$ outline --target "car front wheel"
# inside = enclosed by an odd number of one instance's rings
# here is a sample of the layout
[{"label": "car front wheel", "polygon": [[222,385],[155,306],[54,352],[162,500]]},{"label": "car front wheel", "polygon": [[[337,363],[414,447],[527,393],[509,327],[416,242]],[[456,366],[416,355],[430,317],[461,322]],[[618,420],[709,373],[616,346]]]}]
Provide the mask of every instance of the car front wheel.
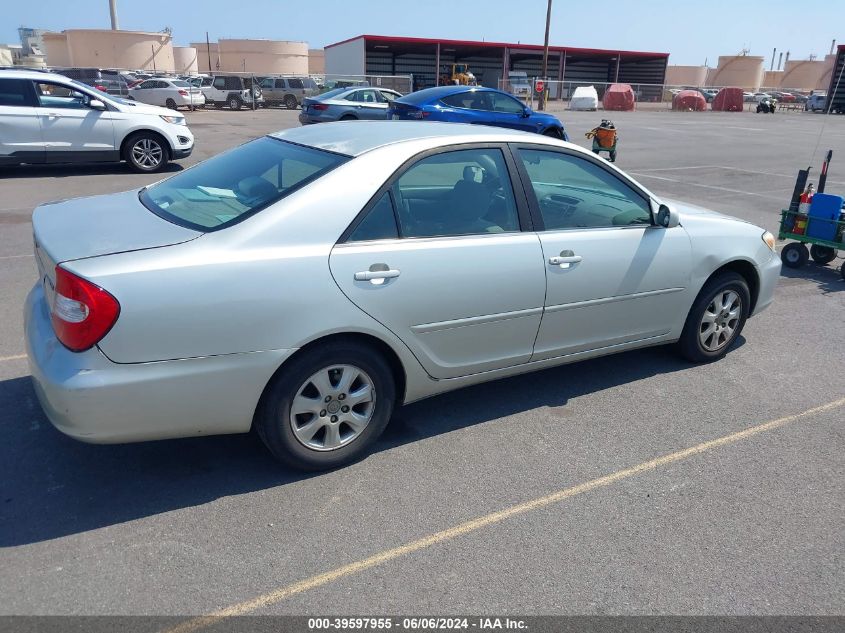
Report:
[{"label": "car front wheel", "polygon": [[168,150],[164,141],[158,136],[151,133],[141,132],[130,137],[125,144],[123,158],[135,172],[150,173],[159,171],[167,165],[169,158]]},{"label": "car front wheel", "polygon": [[724,356],[740,334],[750,311],[751,300],[747,282],[741,275],[731,272],[725,272],[711,279],[703,287],[689,313],[679,343],[680,352],[690,361],[699,363],[715,361]]},{"label": "car front wheel", "polygon": [[391,416],[395,399],[395,383],[389,366],[382,356],[368,347],[351,342],[343,342],[304,352],[285,365],[268,386],[256,413],[255,427],[263,441],[277,459],[298,469],[315,471],[335,468],[349,463],[363,456],[383,431]]}]

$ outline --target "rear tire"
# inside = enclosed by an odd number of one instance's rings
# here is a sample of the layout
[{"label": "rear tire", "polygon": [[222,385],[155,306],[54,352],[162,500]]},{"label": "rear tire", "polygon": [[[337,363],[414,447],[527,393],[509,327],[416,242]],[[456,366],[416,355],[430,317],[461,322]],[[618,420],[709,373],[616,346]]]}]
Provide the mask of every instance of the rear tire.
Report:
[{"label": "rear tire", "polygon": [[166,101],[166,107],[173,110],[177,110],[177,106],[175,102],[172,98],[168,98]]},{"label": "rear tire", "polygon": [[123,147],[123,158],[133,171],[141,173],[154,173],[162,170],[169,163],[169,148],[166,141],[158,135],[150,132],[139,132],[129,137]]},{"label": "rear tire", "polygon": [[283,100],[284,106],[288,109],[293,110],[297,108],[298,104],[296,98],[292,95],[286,95]]},{"label": "rear tire", "polygon": [[682,355],[689,360],[696,363],[712,362],[723,357],[741,333],[750,310],[751,302],[748,284],[741,275],[731,272],[725,272],[714,277],[705,284],[689,312],[678,346]]},{"label": "rear tire", "polygon": [[[353,342],[341,342],[306,351],[285,364],[269,383],[256,412],[254,427],[267,447],[278,460],[297,469],[314,471],[336,468],[362,458],[385,429],[391,416],[395,400],[395,383],[389,365],[382,356],[369,347]],[[343,402],[356,402],[350,408]],[[347,419],[359,428],[346,423]]]},{"label": "rear tire", "polygon": [[810,255],[815,262],[820,265],[826,265],[833,261],[836,257],[837,253],[835,249],[829,247],[818,245],[812,245],[810,249]]},{"label": "rear tire", "polygon": [[359,120],[355,116],[347,114],[343,116],[338,120],[343,121],[352,121]]},{"label": "rear tire", "polygon": [[781,259],[783,264],[788,267],[797,269],[806,265],[809,259],[809,252],[807,248],[804,244],[797,242],[791,242],[785,246],[781,252]]},{"label": "rear tire", "polygon": [[231,110],[239,110],[242,108],[243,104],[242,100],[238,97],[231,97],[228,101],[228,105]]}]

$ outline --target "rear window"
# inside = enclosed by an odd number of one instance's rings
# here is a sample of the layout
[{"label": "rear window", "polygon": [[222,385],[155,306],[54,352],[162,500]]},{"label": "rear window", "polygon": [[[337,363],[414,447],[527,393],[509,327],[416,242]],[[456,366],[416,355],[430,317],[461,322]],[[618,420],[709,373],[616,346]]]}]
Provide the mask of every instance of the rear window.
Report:
[{"label": "rear window", "polygon": [[168,221],[201,231],[213,231],[232,225],[258,212],[323,175],[350,158],[346,156],[294,144],[271,137],[262,137],[214,157],[168,179],[144,189],[140,196],[141,202],[150,210]]}]

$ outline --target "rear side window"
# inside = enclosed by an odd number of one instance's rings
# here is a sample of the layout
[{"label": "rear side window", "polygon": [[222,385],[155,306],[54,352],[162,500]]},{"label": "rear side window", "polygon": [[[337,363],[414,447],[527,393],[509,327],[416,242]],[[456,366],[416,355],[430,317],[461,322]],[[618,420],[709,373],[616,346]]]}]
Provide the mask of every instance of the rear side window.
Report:
[{"label": "rear side window", "polygon": [[0,106],[29,106],[33,105],[31,97],[30,80],[14,79],[0,79]]},{"label": "rear side window", "polygon": [[291,89],[303,89],[304,85],[302,80],[298,78],[292,78],[288,80],[288,84]]},{"label": "rear side window", "polygon": [[386,191],[348,238],[349,242],[389,239],[399,238],[395,215],[390,192]]},{"label": "rear side window", "polygon": [[161,217],[174,223],[201,231],[217,230],[236,223],[254,214],[318,178],[350,158],[344,156],[294,144],[270,137],[262,137],[214,157],[168,179],[144,189],[139,198],[147,208]]}]

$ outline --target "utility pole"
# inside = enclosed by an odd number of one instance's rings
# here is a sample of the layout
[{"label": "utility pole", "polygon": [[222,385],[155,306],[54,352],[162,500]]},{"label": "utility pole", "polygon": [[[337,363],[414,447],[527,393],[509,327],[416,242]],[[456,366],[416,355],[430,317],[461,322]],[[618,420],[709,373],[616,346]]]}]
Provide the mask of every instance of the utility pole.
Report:
[{"label": "utility pole", "polygon": [[207,55],[208,59],[208,67],[209,75],[212,71],[211,60],[210,49],[210,45],[208,32],[206,32]]},{"label": "utility pole", "polygon": [[119,26],[118,21],[116,5],[116,0],[109,0],[110,13],[111,23],[111,30],[119,30]]},{"label": "utility pole", "polygon": [[545,29],[542,74],[542,78],[544,82],[544,90],[540,93],[538,103],[538,110],[545,110],[545,99],[547,90],[546,81],[548,61],[549,38],[550,22],[552,7],[552,0],[548,0]]}]

